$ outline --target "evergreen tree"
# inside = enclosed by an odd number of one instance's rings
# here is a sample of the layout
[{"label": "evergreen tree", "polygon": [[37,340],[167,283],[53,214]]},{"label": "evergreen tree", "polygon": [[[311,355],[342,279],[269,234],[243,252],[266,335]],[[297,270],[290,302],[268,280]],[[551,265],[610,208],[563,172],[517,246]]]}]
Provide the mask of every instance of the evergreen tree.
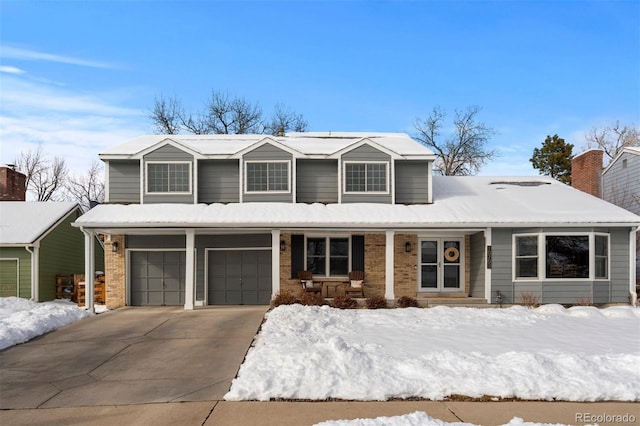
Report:
[{"label": "evergreen tree", "polygon": [[553,137],[547,136],[541,148],[534,148],[533,155],[530,160],[534,168],[539,170],[540,174],[547,175],[565,184],[571,184],[571,165],[573,144],[566,143],[564,139],[559,137],[556,133]]}]

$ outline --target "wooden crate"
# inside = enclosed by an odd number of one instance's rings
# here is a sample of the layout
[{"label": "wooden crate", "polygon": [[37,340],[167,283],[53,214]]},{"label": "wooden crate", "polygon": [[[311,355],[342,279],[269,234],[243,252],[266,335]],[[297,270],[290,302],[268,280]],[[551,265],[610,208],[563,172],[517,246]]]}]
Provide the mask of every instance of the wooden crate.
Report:
[{"label": "wooden crate", "polygon": [[[100,276],[95,279],[94,284],[94,303],[102,304],[106,304],[106,289],[105,280],[104,276]],[[84,275],[76,275],[77,282],[76,289],[77,289],[76,294],[78,306],[85,306],[86,296],[86,291],[84,279]]]},{"label": "wooden crate", "polygon": [[74,279],[74,275],[66,274],[56,274],[56,299],[69,299],[74,302],[76,302],[76,288]]}]

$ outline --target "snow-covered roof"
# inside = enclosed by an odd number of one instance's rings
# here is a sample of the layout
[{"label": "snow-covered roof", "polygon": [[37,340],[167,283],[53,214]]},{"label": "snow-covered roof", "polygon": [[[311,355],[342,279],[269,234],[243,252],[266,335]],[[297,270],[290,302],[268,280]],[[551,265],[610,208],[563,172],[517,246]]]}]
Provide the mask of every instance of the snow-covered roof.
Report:
[{"label": "snow-covered roof", "polygon": [[271,141],[304,155],[330,156],[362,141],[369,141],[403,157],[434,157],[434,153],[426,147],[403,133],[364,133],[308,132],[306,133],[289,133],[284,136],[275,136],[255,134],[235,135],[145,135],[102,152],[99,156],[104,159],[123,158],[132,158],[149,149],[167,143],[173,142],[180,146],[205,156],[231,156],[249,148],[263,141]]},{"label": "snow-covered roof", "polygon": [[0,203],[0,244],[6,245],[31,244],[35,242],[54,225],[76,208],[79,207],[77,203],[71,202],[35,202],[5,201]]},{"label": "snow-covered roof", "polygon": [[639,155],[640,157],[640,147],[630,146],[626,147],[625,147],[621,150],[619,152],[609,163],[604,169],[602,172],[602,175],[606,174],[619,159],[625,154],[635,155]]},{"label": "snow-covered roof", "polygon": [[340,228],[348,229],[495,226],[531,226],[640,225],[640,217],[620,208],[549,178],[541,177],[515,178],[497,177],[454,177],[434,176],[434,204],[425,205],[404,205],[353,203],[339,204],[244,203],[224,204],[191,204],[102,205],[94,208],[76,221],[76,225],[94,228],[181,228],[185,227],[206,228]]}]

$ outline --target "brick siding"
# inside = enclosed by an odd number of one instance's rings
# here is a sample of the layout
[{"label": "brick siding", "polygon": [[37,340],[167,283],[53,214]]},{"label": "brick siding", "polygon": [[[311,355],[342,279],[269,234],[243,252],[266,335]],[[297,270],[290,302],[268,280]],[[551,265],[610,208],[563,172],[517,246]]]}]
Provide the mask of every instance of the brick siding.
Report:
[{"label": "brick siding", "polygon": [[[122,235],[111,235],[111,241],[105,241],[105,270],[106,292],[106,304],[108,309],[114,309],[120,307],[125,306],[126,302],[126,286],[125,263],[125,237]],[[112,244],[118,243],[118,249],[116,253],[112,252]]]}]

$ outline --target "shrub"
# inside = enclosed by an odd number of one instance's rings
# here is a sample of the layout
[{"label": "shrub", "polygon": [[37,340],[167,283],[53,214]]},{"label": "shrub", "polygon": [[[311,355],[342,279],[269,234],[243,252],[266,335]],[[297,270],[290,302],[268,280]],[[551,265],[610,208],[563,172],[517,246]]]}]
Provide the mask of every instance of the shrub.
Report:
[{"label": "shrub", "polygon": [[588,296],[583,296],[577,297],[575,301],[575,305],[580,306],[591,306],[593,305],[591,297],[587,295]]},{"label": "shrub", "polygon": [[290,291],[286,290],[278,293],[272,302],[273,306],[276,307],[282,305],[289,305],[294,304],[299,302],[299,298],[297,294]]},{"label": "shrub", "polygon": [[398,299],[396,303],[398,307],[403,308],[414,307],[418,307],[418,304],[417,299],[409,296],[403,296]]},{"label": "shrub", "polygon": [[524,292],[519,294],[520,303],[525,306],[529,308],[535,308],[540,306],[540,300],[539,296],[534,294],[535,293],[528,292]]},{"label": "shrub", "polygon": [[366,299],[365,303],[367,308],[370,309],[383,309],[387,307],[387,303],[386,299],[382,296],[374,296]]},{"label": "shrub", "polygon": [[357,308],[357,301],[349,295],[338,294],[334,296],[332,305],[334,308],[345,309],[352,309]]},{"label": "shrub", "polygon": [[299,296],[299,301],[302,305],[311,306],[321,306],[326,304],[324,297],[318,293],[314,293],[304,292]]}]

